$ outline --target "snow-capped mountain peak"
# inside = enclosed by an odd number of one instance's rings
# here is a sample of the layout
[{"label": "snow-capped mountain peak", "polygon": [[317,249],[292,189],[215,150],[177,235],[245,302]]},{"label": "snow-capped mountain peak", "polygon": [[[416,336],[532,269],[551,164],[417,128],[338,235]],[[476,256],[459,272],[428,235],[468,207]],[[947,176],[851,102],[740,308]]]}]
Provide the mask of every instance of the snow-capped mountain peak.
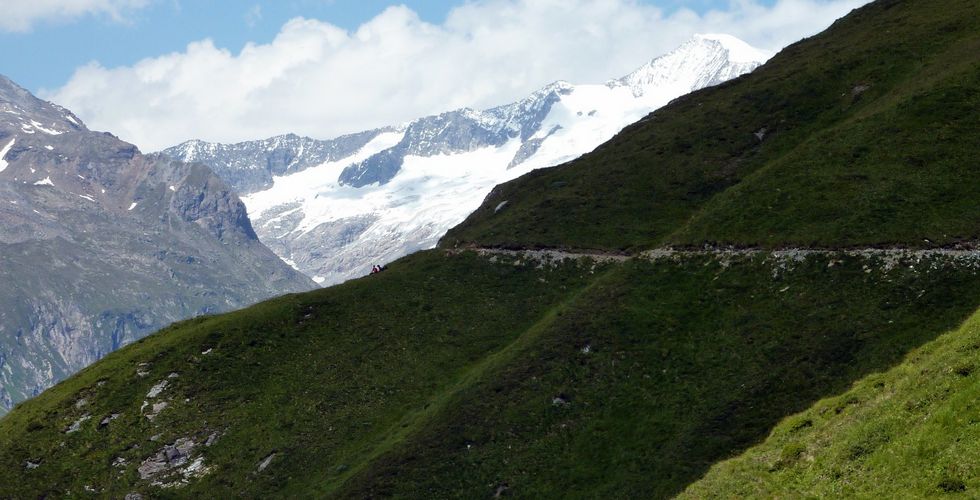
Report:
[{"label": "snow-capped mountain peak", "polygon": [[763,63],[773,56],[771,52],[759,49],[752,46],[738,38],[725,34],[696,34],[692,41],[700,40],[720,43],[728,53],[728,60],[734,63]]},{"label": "snow-capped mountain peak", "polygon": [[[298,138],[286,144],[269,144],[277,138],[234,145],[194,145],[192,158],[206,163],[241,191],[260,238],[287,262],[322,284],[332,284],[363,274],[371,265],[386,262],[416,250],[434,246],[445,231],[465,219],[493,187],[537,168],[557,165],[589,152],[625,127],[681,95],[737,77],[758,66],[770,56],[729,35],[699,35],[667,54],[652,60],[626,76],[603,84],[577,85],[558,80],[513,103],[482,110],[466,108],[423,117],[400,127],[362,133],[329,156],[313,156],[310,151],[332,142]],[[185,161],[189,157],[186,144],[164,152]]]},{"label": "snow-capped mountain peak", "polygon": [[730,35],[709,34],[696,36],[668,54],[656,58],[628,75],[606,84],[613,88],[621,86],[629,88],[635,97],[648,97],[658,107],[666,103],[663,96],[670,95],[675,97],[696,89],[718,84],[750,71],[770,58],[771,54],[753,47]]}]

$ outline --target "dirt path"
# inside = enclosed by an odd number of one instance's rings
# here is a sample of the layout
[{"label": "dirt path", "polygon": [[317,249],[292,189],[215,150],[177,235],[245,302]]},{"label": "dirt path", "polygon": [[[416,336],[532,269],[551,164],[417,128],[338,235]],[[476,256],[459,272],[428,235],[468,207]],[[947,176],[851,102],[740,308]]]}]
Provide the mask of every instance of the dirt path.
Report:
[{"label": "dirt path", "polygon": [[483,256],[491,257],[500,256],[543,262],[558,262],[568,259],[589,259],[598,263],[623,262],[633,258],[637,258],[655,261],[659,260],[701,256],[713,256],[724,260],[765,255],[780,261],[801,261],[810,256],[840,256],[874,258],[880,259],[886,267],[893,267],[903,261],[915,261],[936,257],[980,266],[980,244],[970,243],[948,248],[917,249],[897,247],[844,248],[840,249],[800,248],[767,249],[759,248],[710,247],[694,249],[677,249],[668,247],[649,250],[634,254],[622,254],[607,252],[601,252],[537,249],[520,250],[476,247],[454,250],[449,252],[473,251]]}]

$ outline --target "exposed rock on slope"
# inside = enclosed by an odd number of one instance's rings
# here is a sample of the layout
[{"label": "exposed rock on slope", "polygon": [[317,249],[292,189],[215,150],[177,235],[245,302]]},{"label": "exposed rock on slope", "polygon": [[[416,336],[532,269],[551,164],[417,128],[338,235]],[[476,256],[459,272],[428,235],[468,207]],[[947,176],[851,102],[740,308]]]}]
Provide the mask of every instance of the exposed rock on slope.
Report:
[{"label": "exposed rock on slope", "polygon": [[332,140],[319,140],[288,134],[258,141],[251,141],[235,144],[216,144],[197,140],[189,141],[163,152],[167,155],[188,162],[200,161],[205,163],[221,178],[239,193],[251,193],[272,187],[274,177],[282,176],[327,162],[340,160],[351,156],[385,130],[380,129],[343,136]]}]

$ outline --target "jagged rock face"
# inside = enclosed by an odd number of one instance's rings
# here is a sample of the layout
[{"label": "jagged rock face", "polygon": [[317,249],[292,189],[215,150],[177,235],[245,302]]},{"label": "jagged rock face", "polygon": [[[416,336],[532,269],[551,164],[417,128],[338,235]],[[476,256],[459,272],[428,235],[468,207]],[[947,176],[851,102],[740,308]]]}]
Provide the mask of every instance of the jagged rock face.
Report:
[{"label": "jagged rock face", "polygon": [[[384,263],[416,250],[433,247],[445,233],[476,209],[493,187],[537,168],[554,166],[591,151],[625,127],[681,95],[734,78],[759,66],[769,56],[725,35],[698,36],[669,54],[656,58],[625,77],[594,85],[578,85],[557,81],[517,102],[486,110],[461,109],[418,119],[405,126],[357,134],[359,141],[340,138],[349,147],[328,158],[297,153],[287,170],[274,174],[269,182],[245,184],[238,179],[255,171],[272,172],[268,165],[281,138],[229,146],[194,142],[164,151],[181,160],[203,160],[232,183],[238,183],[260,239],[291,265],[321,284],[334,284],[368,272],[372,265]],[[204,155],[205,151],[223,151],[221,155]]]},{"label": "jagged rock face", "polygon": [[186,164],[158,155],[146,155],[109,134],[89,131],[78,118],[65,109],[37,99],[4,77],[0,77],[0,322],[0,413],[123,345],[179,319],[241,307],[273,295],[309,289],[314,284],[282,262],[257,239],[244,205],[229,187],[202,164]]},{"label": "jagged rock face", "polygon": [[400,171],[406,156],[428,157],[474,151],[486,147],[500,147],[518,136],[522,142],[529,141],[538,131],[554,105],[560,101],[562,96],[570,94],[573,86],[565,82],[556,82],[515,103],[483,111],[465,109],[419,119],[409,125],[401,141],[395,146],[345,168],[339,178],[340,184],[359,188],[375,183],[386,184]]},{"label": "jagged rock face", "polygon": [[197,140],[189,141],[162,151],[164,155],[187,162],[200,162],[207,165],[237,192],[246,193],[267,189],[272,186],[274,176],[282,176],[330,161],[334,161],[351,156],[385,130],[379,129],[344,136],[330,140],[317,140],[290,134],[259,141],[251,141],[229,145],[209,143]]}]

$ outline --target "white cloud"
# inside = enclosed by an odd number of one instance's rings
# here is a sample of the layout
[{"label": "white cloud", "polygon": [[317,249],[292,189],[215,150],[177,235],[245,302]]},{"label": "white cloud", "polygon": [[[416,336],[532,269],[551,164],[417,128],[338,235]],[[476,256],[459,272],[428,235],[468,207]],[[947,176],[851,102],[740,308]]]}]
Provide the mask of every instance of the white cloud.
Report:
[{"label": "white cloud", "polygon": [[126,11],[147,6],[151,0],[2,0],[2,12],[0,12],[0,31],[17,32],[23,32],[30,31],[36,23],[49,20],[64,21],[87,15],[105,15],[116,21],[122,21]]},{"label": "white cloud", "polygon": [[254,139],[290,132],[322,138],[398,123],[429,114],[466,106],[479,108],[509,102],[559,78],[578,83],[595,83],[619,76],[684,42],[696,32],[731,33],[761,48],[774,50],[819,31],[866,0],[779,0],[769,8],[753,0],[733,0],[727,9],[700,15],[686,9],[670,14],[632,0],[481,0],[454,9],[441,26],[424,22],[407,7],[390,7],[352,33],[321,21],[297,18],[287,22],[271,44],[248,44],[237,54],[215,46],[209,39],[192,43],[184,51],[146,59],[130,67],[106,68],[94,63],[78,69],[64,87],[42,95],[77,112],[94,129],[109,130],[147,150],[156,150],[193,138],[226,142]]}]

